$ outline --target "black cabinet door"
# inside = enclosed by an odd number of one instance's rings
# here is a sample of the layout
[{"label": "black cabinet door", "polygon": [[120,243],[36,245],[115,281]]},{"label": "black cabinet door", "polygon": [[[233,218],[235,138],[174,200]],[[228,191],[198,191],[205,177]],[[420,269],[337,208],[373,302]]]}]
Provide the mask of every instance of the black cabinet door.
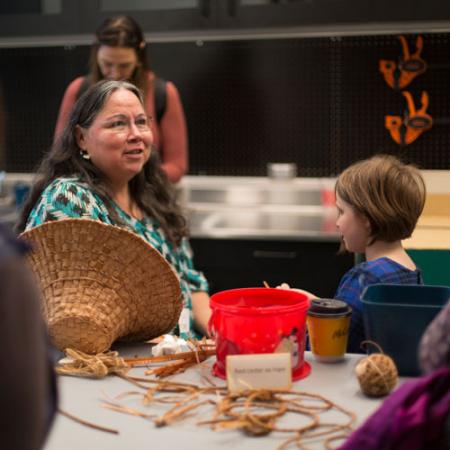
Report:
[{"label": "black cabinet door", "polygon": [[8,2],[0,1],[0,37],[35,36],[50,36],[92,33],[105,18],[119,14],[128,14],[136,18],[146,33],[167,32],[171,33],[210,30],[244,29],[253,30],[284,28],[288,27],[299,28],[316,33],[331,33],[341,28],[352,30],[362,29],[382,30],[391,24],[397,32],[409,24],[416,24],[430,30],[434,27],[444,27],[450,20],[450,8],[447,1],[439,0],[430,0],[423,2],[407,0],[312,0],[125,0],[16,0]]},{"label": "black cabinet door", "polygon": [[274,287],[284,282],[291,286],[307,290],[321,297],[333,296],[341,278],[347,270],[353,266],[354,262],[353,256],[349,254],[337,255],[339,246],[338,242],[310,241],[285,242],[258,240],[216,239],[192,238],[191,243],[194,253],[194,262],[197,269],[203,271],[209,282],[211,294],[222,290],[245,287],[262,287],[264,281]]},{"label": "black cabinet door", "polygon": [[425,2],[409,0],[259,0],[224,0],[218,2],[219,14],[219,26],[226,28],[239,28],[294,27],[311,27],[311,31],[317,31],[320,26],[323,31],[330,30],[339,30],[338,26],[349,29],[369,27],[376,28],[395,23],[400,26],[409,22],[438,22],[450,19],[450,8],[447,1],[437,0],[429,0]]},{"label": "black cabinet door", "polygon": [[0,2],[0,38],[8,37],[45,36],[74,34],[79,32],[80,5],[77,1],[69,0],[15,0],[15,2]]},{"label": "black cabinet door", "polygon": [[145,33],[162,32],[171,32],[197,30],[209,28],[215,28],[217,20],[216,0],[102,0],[81,0],[83,20],[81,26],[83,32],[93,32],[104,19],[111,16],[121,14],[130,15],[138,21]]},{"label": "black cabinet door", "polygon": [[217,27],[217,7],[216,0],[78,0],[16,0],[8,3],[0,2],[0,37],[46,36],[87,34],[92,35],[101,22],[108,17],[121,14],[127,14],[137,19],[145,33],[160,32],[171,32],[210,29]]}]

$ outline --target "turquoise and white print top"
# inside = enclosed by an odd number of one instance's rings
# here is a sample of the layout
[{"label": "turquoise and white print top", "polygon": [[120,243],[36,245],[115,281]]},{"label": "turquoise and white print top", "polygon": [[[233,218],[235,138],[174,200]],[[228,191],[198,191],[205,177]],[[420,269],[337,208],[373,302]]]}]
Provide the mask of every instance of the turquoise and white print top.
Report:
[{"label": "turquoise and white print top", "polygon": [[[173,267],[178,275],[183,296],[184,304],[179,323],[179,333],[182,338],[198,337],[193,327],[192,301],[191,293],[201,291],[208,292],[208,282],[202,273],[194,269],[192,259],[192,252],[188,240],[184,239],[177,249],[167,240],[163,231],[159,224],[151,218],[146,217],[141,220],[135,219],[122,210],[118,205],[114,204],[119,216],[127,228],[134,232],[158,250]],[[100,221],[107,224],[115,225],[104,203],[99,196],[92,192],[88,185],[77,178],[58,178],[45,188],[40,199],[36,204],[31,212],[26,225],[27,230],[49,221],[53,221],[71,218],[81,218]]]}]

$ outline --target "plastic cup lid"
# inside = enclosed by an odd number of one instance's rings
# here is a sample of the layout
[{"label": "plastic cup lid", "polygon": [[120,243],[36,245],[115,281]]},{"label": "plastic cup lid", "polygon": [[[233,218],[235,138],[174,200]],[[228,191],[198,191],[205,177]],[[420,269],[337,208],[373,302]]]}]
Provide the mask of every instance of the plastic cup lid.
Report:
[{"label": "plastic cup lid", "polygon": [[313,315],[342,315],[347,314],[351,312],[351,307],[343,301],[335,299],[321,299],[312,299],[310,305],[309,309],[308,314]]}]

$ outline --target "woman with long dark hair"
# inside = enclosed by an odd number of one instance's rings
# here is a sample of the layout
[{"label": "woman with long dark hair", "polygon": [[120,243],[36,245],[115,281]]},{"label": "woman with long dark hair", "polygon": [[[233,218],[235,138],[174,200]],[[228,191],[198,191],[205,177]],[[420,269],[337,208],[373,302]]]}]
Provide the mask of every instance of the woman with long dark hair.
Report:
[{"label": "woman with long dark hair", "polygon": [[139,235],[159,251],[177,272],[184,297],[184,307],[179,324],[181,334],[186,337],[193,335],[195,329],[202,334],[206,334],[209,311],[208,283],[202,274],[194,269],[185,220],[176,202],[173,188],[158,162],[158,155],[152,150],[153,136],[141,93],[137,87],[125,81],[100,81],[85,92],[76,103],[62,133],[42,162],[29,198],[24,207],[18,227],[19,231],[29,229],[48,221],[72,218],[84,218],[124,227]]}]

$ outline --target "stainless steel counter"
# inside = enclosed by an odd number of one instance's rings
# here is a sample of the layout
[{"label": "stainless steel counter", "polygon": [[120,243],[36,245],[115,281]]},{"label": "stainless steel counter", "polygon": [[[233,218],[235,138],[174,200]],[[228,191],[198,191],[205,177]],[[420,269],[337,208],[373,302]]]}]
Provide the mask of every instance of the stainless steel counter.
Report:
[{"label": "stainless steel counter", "polygon": [[[185,176],[177,186],[179,197],[189,222],[192,237],[223,239],[233,238],[250,240],[255,239],[328,241],[337,242],[340,238],[335,227],[335,209],[329,200],[335,180],[326,178],[296,178],[285,180],[279,180],[262,177]],[[17,182],[31,183],[33,174],[7,174],[0,203],[0,222],[13,226],[18,216],[14,203],[12,187]]]},{"label": "stainless steel counter", "polygon": [[228,207],[215,207],[209,208],[205,205],[188,205],[188,218],[192,237],[206,237],[224,239],[230,238],[255,239],[298,240],[315,240],[336,242],[340,239],[335,227],[335,214],[333,210],[322,210],[312,207],[291,211],[276,209],[248,209]]},{"label": "stainless steel counter", "polygon": [[222,239],[232,238],[255,239],[340,241],[335,225],[336,213],[334,204],[322,204],[328,202],[334,185],[334,179],[312,178],[296,178],[288,180],[275,180],[264,177],[185,177],[179,187],[180,197],[185,208],[193,237],[208,237]]}]

